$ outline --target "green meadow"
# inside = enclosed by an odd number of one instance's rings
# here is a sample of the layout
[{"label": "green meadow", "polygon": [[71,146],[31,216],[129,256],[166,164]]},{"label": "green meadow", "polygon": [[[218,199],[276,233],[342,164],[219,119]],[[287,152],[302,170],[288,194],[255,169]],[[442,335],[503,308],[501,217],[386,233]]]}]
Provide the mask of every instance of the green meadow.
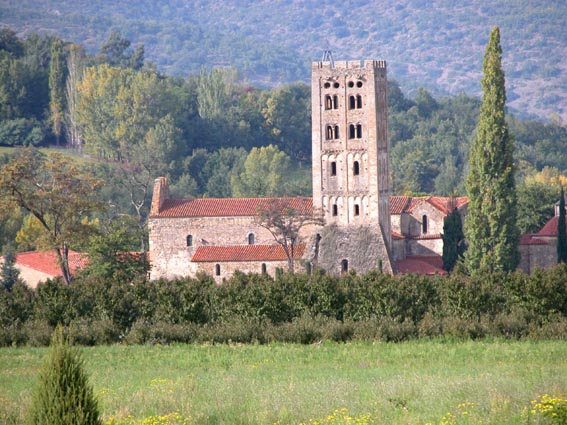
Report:
[{"label": "green meadow", "polygon": [[[276,344],[262,345],[105,346],[81,348],[87,372],[98,398],[104,422],[115,424],[175,424],[179,423],[220,424],[374,423],[383,424],[496,424],[545,423],[537,415],[529,414],[533,401],[545,394],[562,398],[567,394],[567,343],[559,341],[472,341],[419,340],[401,343],[323,343],[311,345]],[[48,348],[1,348],[0,353],[0,419],[5,423],[21,423],[25,418],[38,372]]]}]

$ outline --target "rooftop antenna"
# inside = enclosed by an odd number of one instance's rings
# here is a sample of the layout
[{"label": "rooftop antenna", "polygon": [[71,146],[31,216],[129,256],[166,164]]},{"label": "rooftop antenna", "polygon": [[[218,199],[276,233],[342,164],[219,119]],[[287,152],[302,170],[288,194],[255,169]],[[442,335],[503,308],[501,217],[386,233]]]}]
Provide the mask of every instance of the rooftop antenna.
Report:
[{"label": "rooftop antenna", "polygon": [[331,66],[331,68],[334,68],[334,61],[333,57],[332,52],[330,49],[329,43],[327,41],[327,47],[325,48],[322,60],[324,62],[330,62]]}]

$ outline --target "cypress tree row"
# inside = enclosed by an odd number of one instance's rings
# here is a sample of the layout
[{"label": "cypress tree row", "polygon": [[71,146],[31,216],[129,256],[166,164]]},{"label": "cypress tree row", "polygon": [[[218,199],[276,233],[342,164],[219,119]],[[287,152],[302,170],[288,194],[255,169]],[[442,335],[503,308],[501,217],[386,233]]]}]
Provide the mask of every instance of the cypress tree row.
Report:
[{"label": "cypress tree row", "polygon": [[92,388],[88,383],[88,379],[83,367],[83,360],[78,350],[72,347],[69,341],[63,335],[62,327],[58,326],[52,335],[51,351],[40,372],[39,381],[34,394],[28,422],[35,425],[66,425],[70,424],[93,425],[98,425],[102,423],[98,409],[98,404]]},{"label": "cypress tree row", "polygon": [[557,255],[558,263],[567,263],[567,240],[566,217],[566,210],[565,205],[564,190],[561,186],[559,209],[559,213],[557,229]]},{"label": "cypress tree row", "polygon": [[469,213],[464,226],[468,249],[464,259],[470,273],[474,273],[480,270],[488,271],[513,270],[517,267],[520,257],[518,248],[519,238],[519,231],[516,225],[517,202],[514,178],[513,149],[513,140],[509,133],[505,119],[505,78],[501,63],[500,28],[494,27],[490,35],[490,39],[485,51],[483,64],[482,95],[482,103],[476,137],[471,148],[469,162],[470,168],[466,183],[469,200]]}]

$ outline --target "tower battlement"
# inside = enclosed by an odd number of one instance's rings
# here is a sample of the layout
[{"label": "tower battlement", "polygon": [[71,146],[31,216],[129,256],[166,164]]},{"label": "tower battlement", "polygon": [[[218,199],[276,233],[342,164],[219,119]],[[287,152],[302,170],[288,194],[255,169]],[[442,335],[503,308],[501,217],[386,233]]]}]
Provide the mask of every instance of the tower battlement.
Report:
[{"label": "tower battlement", "polygon": [[386,69],[386,60],[355,60],[353,61],[336,61],[332,62],[328,61],[316,61],[312,63],[312,70],[321,69],[344,69],[377,68]]}]

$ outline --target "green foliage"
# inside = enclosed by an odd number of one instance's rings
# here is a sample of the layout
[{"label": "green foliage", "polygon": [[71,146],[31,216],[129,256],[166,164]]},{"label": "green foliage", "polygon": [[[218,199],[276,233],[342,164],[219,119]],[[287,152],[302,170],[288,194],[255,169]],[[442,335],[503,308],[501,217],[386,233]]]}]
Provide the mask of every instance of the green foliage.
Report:
[{"label": "green foliage", "polygon": [[53,333],[50,352],[40,372],[39,381],[35,391],[28,419],[29,424],[61,425],[74,424],[102,424],[98,408],[98,402],[91,387],[88,382],[88,378],[84,370],[84,362],[79,351],[72,347],[68,339],[64,337],[62,327],[59,326]]},{"label": "green foliage", "polygon": [[37,119],[33,118],[28,119],[24,118],[18,118],[11,120],[5,120],[0,123],[0,144],[6,146],[38,146],[43,142],[46,136],[41,124]]},{"label": "green foliage", "polygon": [[19,275],[19,270],[15,267],[16,261],[16,255],[12,249],[11,245],[9,244],[4,247],[3,252],[3,260],[0,271],[0,283],[3,288],[8,291],[11,291],[14,285],[18,281]]},{"label": "green foliage", "polygon": [[455,207],[448,216],[444,217],[444,222],[442,238],[443,242],[443,252],[442,256],[443,260],[443,269],[449,272],[453,270],[457,262],[461,261],[464,255],[466,248],[465,240],[461,215]]},{"label": "green foliage", "polygon": [[0,192],[2,200],[14,208],[21,208],[27,211],[40,222],[43,230],[41,244],[43,248],[55,250],[65,283],[70,283],[71,277],[68,258],[69,246],[82,240],[92,231],[92,226],[84,222],[85,217],[103,207],[93,197],[101,182],[87,173],[80,172],[76,163],[72,160],[59,154],[52,154],[48,159],[36,150],[24,149],[0,170]]},{"label": "green foliage", "polygon": [[277,146],[270,145],[265,147],[253,148],[246,158],[243,171],[239,174],[232,177],[231,182],[233,194],[237,197],[256,197],[281,196],[285,194],[285,187],[283,184],[283,176],[287,175],[290,167],[290,158],[283,152],[279,150]]},{"label": "green foliage", "polygon": [[469,271],[474,273],[482,269],[490,271],[515,270],[520,258],[518,249],[519,231],[516,225],[516,208],[517,200],[515,188],[513,154],[513,141],[509,134],[505,120],[505,79],[501,64],[502,50],[500,44],[500,32],[496,26],[491,33],[484,57],[482,86],[483,90],[483,100],[476,137],[471,148],[467,190],[469,198],[469,212],[465,225],[468,248],[465,259]]}]

